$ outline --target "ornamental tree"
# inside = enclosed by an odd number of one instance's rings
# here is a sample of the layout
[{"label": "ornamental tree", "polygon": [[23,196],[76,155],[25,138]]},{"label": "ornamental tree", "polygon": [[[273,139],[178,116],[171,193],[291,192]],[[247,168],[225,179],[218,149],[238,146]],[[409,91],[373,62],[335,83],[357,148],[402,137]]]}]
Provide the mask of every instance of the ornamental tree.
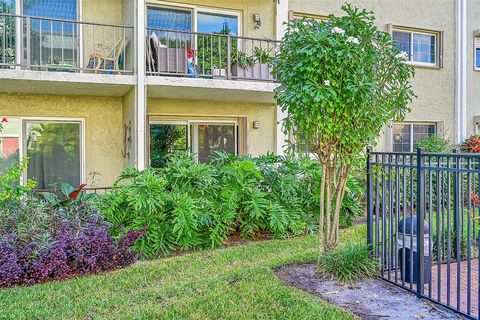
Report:
[{"label": "ornamental tree", "polygon": [[[324,21],[309,19],[290,22],[274,62],[274,71],[280,84],[275,93],[277,103],[286,116],[283,122],[283,132],[293,137],[293,141],[306,143],[310,154],[315,154],[322,167],[320,191],[319,234],[319,251],[334,249],[339,241],[339,218],[342,201],[344,197],[348,175],[353,164],[358,161],[367,146],[374,145],[383,128],[391,120],[401,120],[409,110],[409,104],[414,96],[409,81],[414,74],[413,68],[405,63],[406,53],[400,51],[389,33],[378,30],[374,23],[374,14],[345,4],[342,8],[346,15],[339,17],[331,15]],[[288,150],[296,152],[295,143],[290,142]]]}]

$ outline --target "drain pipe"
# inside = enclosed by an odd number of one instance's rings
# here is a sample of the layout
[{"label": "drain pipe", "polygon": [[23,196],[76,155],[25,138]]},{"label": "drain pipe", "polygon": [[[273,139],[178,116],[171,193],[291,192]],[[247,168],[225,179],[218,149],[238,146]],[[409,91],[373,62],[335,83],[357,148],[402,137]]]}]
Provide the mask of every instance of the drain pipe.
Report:
[{"label": "drain pipe", "polygon": [[[284,22],[287,22],[289,19],[289,0],[274,0],[276,3],[276,39],[281,40],[286,31],[285,29]],[[276,155],[283,155],[285,142],[289,138],[284,133],[282,129],[283,123],[283,119],[288,115],[284,112],[277,105],[276,110],[276,120],[277,124],[276,133]]]},{"label": "drain pipe", "polygon": [[456,139],[456,143],[462,143],[465,139],[467,135],[467,101],[466,88],[467,56],[467,49],[466,36],[467,32],[466,17],[467,11],[466,7],[467,5],[466,0],[457,0],[456,3],[456,84],[455,103],[456,133],[455,137]]}]

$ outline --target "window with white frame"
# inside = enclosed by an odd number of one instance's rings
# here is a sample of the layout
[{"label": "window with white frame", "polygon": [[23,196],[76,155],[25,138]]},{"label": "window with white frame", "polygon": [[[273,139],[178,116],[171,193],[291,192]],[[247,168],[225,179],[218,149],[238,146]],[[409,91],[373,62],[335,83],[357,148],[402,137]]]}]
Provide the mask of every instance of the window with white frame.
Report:
[{"label": "window with white frame", "polygon": [[437,134],[436,124],[432,123],[395,123],[393,126],[393,152],[412,152],[417,141],[427,137],[433,136]]},{"label": "window with white frame", "polygon": [[23,179],[34,179],[37,183],[37,188],[46,189],[61,183],[66,183],[76,186],[80,185],[83,181],[83,134],[82,121],[78,120],[58,119],[36,119],[12,117],[1,117],[3,129],[0,133],[0,171],[5,170],[14,163],[20,161],[26,157],[29,159],[27,169]]},{"label": "window with white frame", "polygon": [[480,36],[476,36],[474,39],[474,69],[476,70],[480,70]]},{"label": "window with white frame", "polygon": [[438,33],[432,32],[426,32],[412,31],[401,29],[395,29],[392,33],[393,38],[396,40],[398,49],[406,53],[408,57],[407,61],[412,63],[429,66],[436,66],[438,63]]},{"label": "window with white frame", "polygon": [[240,35],[240,12],[205,8],[186,6],[156,6],[150,5],[147,9],[147,24],[148,28],[160,29],[174,31],[187,31],[214,34],[223,34]]}]

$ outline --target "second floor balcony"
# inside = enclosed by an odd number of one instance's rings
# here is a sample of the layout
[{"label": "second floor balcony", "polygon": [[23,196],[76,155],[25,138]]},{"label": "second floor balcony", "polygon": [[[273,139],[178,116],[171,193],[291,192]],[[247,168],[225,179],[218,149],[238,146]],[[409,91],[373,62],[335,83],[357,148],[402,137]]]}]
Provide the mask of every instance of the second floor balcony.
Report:
[{"label": "second floor balcony", "polygon": [[133,27],[118,25],[93,23],[69,20],[7,14],[3,13],[0,17],[0,69],[14,69],[39,71],[96,73],[107,74],[133,74],[134,68],[134,47],[133,43],[134,35]]},{"label": "second floor balcony", "polygon": [[151,28],[146,28],[146,67],[147,75],[154,76],[168,76],[209,79],[249,80],[262,81],[275,81],[272,65],[272,61],[278,49],[279,41],[232,35],[228,33],[207,33]]}]

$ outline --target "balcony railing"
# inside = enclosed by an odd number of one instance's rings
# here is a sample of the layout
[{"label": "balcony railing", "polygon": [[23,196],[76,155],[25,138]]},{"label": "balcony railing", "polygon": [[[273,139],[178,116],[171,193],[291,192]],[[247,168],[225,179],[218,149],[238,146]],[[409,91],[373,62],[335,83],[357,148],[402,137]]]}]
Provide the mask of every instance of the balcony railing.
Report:
[{"label": "balcony railing", "polygon": [[272,59],[277,52],[279,41],[220,34],[210,34],[194,32],[175,31],[152,28],[146,28],[145,40],[146,39],[147,75],[174,76],[196,78],[233,79],[271,81],[275,81],[275,76],[272,71]]},{"label": "balcony railing", "polygon": [[132,27],[108,24],[101,24],[76,21],[5,14],[0,14],[0,69],[11,69],[94,73],[113,74],[128,74],[133,73],[133,64],[132,43],[134,32]]}]

